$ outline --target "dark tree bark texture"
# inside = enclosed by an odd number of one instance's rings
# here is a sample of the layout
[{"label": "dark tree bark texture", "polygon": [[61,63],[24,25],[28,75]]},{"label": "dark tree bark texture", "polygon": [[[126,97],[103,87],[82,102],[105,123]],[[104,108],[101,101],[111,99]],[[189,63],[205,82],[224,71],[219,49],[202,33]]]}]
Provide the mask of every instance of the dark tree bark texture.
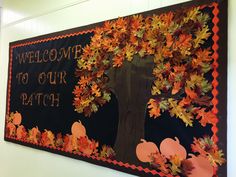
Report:
[{"label": "dark tree bark texture", "polygon": [[136,157],[136,147],[139,142],[141,138],[144,138],[144,126],[146,111],[146,106],[148,101],[151,96],[151,88],[153,80],[152,72],[153,70],[154,64],[151,57],[143,58],[134,57],[134,58],[131,62],[125,61],[120,68],[112,68],[109,70],[108,75],[110,80],[108,85],[115,94],[118,100],[119,112],[119,120],[117,136],[114,148],[116,153],[116,159],[125,162],[139,163]]}]

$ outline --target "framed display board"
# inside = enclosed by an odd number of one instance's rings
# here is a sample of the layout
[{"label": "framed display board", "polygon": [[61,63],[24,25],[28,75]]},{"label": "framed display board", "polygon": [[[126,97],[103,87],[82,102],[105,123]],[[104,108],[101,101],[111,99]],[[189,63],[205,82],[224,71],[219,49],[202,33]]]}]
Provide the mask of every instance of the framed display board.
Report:
[{"label": "framed display board", "polygon": [[9,50],[9,63],[6,118],[5,131],[5,140],[30,147],[55,153],[140,176],[169,176],[206,177],[219,176],[226,177],[226,135],[227,105],[227,1],[217,1],[204,0],[189,2],[111,20],[91,25],[10,43]]}]

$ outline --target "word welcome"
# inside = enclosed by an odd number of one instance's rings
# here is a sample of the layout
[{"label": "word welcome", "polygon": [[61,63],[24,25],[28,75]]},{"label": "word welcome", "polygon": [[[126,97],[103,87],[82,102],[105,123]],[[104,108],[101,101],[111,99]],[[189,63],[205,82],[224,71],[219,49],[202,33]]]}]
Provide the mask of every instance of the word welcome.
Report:
[{"label": "word welcome", "polygon": [[63,60],[78,59],[82,52],[82,46],[80,45],[73,45],[75,46],[64,47],[57,49],[56,48],[41,50],[23,52],[16,55],[16,60],[17,60],[19,64],[23,64],[42,63],[55,62],[59,62]]}]

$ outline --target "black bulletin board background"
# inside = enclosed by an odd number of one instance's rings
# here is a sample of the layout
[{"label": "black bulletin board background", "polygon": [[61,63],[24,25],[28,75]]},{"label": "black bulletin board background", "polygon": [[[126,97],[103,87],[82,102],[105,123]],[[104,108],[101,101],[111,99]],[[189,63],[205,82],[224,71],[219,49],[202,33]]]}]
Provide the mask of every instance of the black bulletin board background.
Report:
[{"label": "black bulletin board background", "polygon": [[[46,117],[37,107],[30,108],[39,113],[34,118],[28,119],[23,119],[22,125],[28,125],[28,128],[32,127],[36,125],[45,129],[51,130],[56,133],[59,131],[64,134],[69,133],[71,125],[73,122],[79,119],[84,121],[86,124],[95,126],[86,126],[88,133],[92,132],[91,136],[103,144],[113,145],[116,134],[113,133],[117,128],[118,117],[116,116],[118,113],[117,106],[117,102],[114,95],[112,97],[112,101],[104,106],[104,109],[98,112],[98,117],[104,117],[104,120],[98,119],[100,120],[92,119],[88,120],[74,111],[70,103],[73,98],[72,91],[76,82],[77,78],[73,77],[75,71],[71,70],[66,77],[72,77],[67,81],[70,81],[67,86],[60,86],[52,89],[57,89],[64,94],[63,100],[65,101],[63,105],[68,105],[65,107],[59,107],[56,112],[52,108],[48,108]],[[218,98],[220,104],[217,105],[219,111],[218,116],[219,120],[218,127],[219,146],[224,152],[226,157],[227,152],[226,145],[227,141],[226,136],[227,129],[226,125],[227,109],[227,33],[227,9],[228,1],[223,0],[219,2],[219,21],[218,25],[220,30],[218,34],[219,38],[218,45],[219,43],[219,61],[218,59],[219,66],[218,70],[219,74],[218,79],[219,84],[218,89],[219,93]],[[150,176],[144,172],[142,172],[100,161],[96,161],[82,156],[75,156],[72,154],[27,143],[8,138],[5,135],[5,140],[16,143],[39,149],[78,159],[129,173],[144,176]],[[62,46],[69,46],[79,42],[83,47],[88,43],[91,35],[92,37],[92,32],[89,33],[62,39],[56,41],[49,41],[45,43],[34,44],[34,46],[43,49],[48,45],[52,45],[56,48],[60,48]],[[58,36],[91,29],[97,26],[103,25],[103,22],[99,23],[86,26],[72,29],[40,36],[10,43],[10,47],[19,44]],[[210,0],[196,0],[194,1],[180,4],[150,11],[143,13],[143,15],[156,14],[160,14],[164,12],[173,10],[182,7],[190,7],[194,5],[199,5],[213,2]],[[18,95],[22,90],[17,87],[17,85],[13,85],[11,95],[11,101],[10,110],[16,110],[23,113],[26,116],[31,117],[30,112],[33,110],[27,110],[27,108],[19,109],[19,102],[13,98],[15,98],[14,94]],[[71,62],[62,62],[52,69],[59,70],[61,67],[76,68],[76,61]],[[218,176],[225,177],[227,176],[226,171],[226,165],[219,167]],[[32,74],[31,77],[35,74],[36,75],[39,71],[26,67],[21,69]],[[25,92],[39,91],[45,89],[38,86],[37,88],[29,86]],[[20,47],[13,50],[13,56],[15,52],[22,52],[27,48]],[[13,63],[13,71],[17,72],[19,67]],[[50,70],[50,64],[47,66],[43,66],[45,70]],[[116,117],[116,119],[111,120],[106,118],[111,117],[109,116]],[[99,125],[105,125],[102,127],[97,127],[98,121],[100,122]],[[13,76],[12,83],[17,83]],[[66,122],[64,120],[68,115],[70,116]],[[68,94],[67,90],[70,90],[70,94]],[[106,136],[110,134],[109,138]],[[47,124],[44,124],[46,120]],[[29,82],[34,82],[33,80]],[[111,126],[106,126],[108,124]]]}]

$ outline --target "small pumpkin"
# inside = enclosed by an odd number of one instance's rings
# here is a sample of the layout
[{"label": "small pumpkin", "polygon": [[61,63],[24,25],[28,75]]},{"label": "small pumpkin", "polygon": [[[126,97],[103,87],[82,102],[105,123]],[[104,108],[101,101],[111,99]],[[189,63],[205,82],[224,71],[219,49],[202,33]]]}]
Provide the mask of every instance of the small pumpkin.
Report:
[{"label": "small pumpkin", "polygon": [[159,152],[158,148],[155,143],[151,142],[149,142],[145,141],[147,140],[141,139],[141,143],[139,143],[136,147],[136,155],[138,159],[142,162],[151,162],[152,160],[151,158],[151,154],[158,152]]},{"label": "small pumpkin", "polygon": [[86,130],[84,126],[83,125],[80,120],[78,122],[74,122],[71,128],[72,135],[76,137],[77,138],[86,136]]},{"label": "small pumpkin", "polygon": [[188,159],[192,164],[194,168],[193,169],[192,171],[191,169],[191,174],[188,175],[188,177],[212,177],[214,173],[214,169],[211,164],[209,160],[204,157],[199,155],[200,156],[196,156],[192,154],[190,154],[191,158]]},{"label": "small pumpkin", "polygon": [[22,116],[19,112],[15,112],[17,113],[14,113],[13,120],[13,124],[16,125],[20,125],[22,120]]},{"label": "small pumpkin", "polygon": [[181,145],[178,138],[176,137],[175,136],[175,140],[171,138],[167,138],[162,141],[160,145],[160,150],[161,154],[162,154],[167,158],[169,159],[171,155],[172,156],[177,155],[181,160],[186,159],[187,155],[186,149]]}]

